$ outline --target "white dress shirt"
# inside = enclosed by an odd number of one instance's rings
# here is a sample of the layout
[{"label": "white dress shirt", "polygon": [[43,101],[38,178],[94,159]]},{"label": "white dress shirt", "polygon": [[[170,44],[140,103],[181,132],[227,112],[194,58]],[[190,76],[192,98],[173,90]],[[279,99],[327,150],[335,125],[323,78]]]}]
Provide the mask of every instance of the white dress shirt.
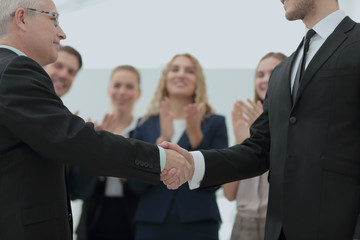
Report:
[{"label": "white dress shirt", "polygon": [[[307,53],[306,59],[305,68],[306,69],[310,62],[322,45],[339,24],[347,15],[341,10],[337,10],[326,17],[316,24],[313,29],[317,33],[312,37],[309,45],[309,49]],[[189,152],[193,155],[194,161],[194,166],[195,168],[194,175],[191,181],[189,181],[189,185],[190,189],[194,189],[199,187],[204,176],[205,172],[205,161],[204,157],[201,152],[197,151]],[[299,50],[299,53],[296,58],[295,63],[292,68],[291,81],[291,90],[294,83],[296,73],[300,63],[302,57],[303,47]],[[305,35],[309,29],[305,28]]]}]

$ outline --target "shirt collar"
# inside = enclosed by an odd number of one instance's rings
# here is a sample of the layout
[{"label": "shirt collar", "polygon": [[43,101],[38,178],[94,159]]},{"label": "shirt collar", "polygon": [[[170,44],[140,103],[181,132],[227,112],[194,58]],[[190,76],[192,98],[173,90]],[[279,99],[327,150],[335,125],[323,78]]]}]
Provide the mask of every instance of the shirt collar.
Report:
[{"label": "shirt collar", "polygon": [[5,45],[0,45],[0,48],[4,48],[12,51],[16,53],[17,55],[22,56],[26,56],[26,54],[25,54],[21,51],[13,47]]},{"label": "shirt collar", "polygon": [[[326,40],[329,36],[335,29],[346,16],[345,12],[342,10],[337,10],[326,17],[316,24],[313,28],[320,37],[324,40]],[[305,27],[305,28],[306,33],[309,29]]]},{"label": "shirt collar", "polygon": [[124,136],[129,137],[129,133],[135,129],[137,125],[137,121],[136,118],[133,118],[132,122],[130,124],[127,128],[122,131],[121,135]]}]

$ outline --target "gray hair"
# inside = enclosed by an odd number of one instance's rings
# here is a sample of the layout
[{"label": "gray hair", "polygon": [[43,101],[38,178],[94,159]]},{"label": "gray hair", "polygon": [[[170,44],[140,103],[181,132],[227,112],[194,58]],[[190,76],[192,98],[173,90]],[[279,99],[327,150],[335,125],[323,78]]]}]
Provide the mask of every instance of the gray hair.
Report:
[{"label": "gray hair", "polygon": [[40,0],[0,0],[0,37],[3,37],[8,31],[9,26],[12,17],[10,15],[15,12],[18,8],[38,8],[40,5]]}]

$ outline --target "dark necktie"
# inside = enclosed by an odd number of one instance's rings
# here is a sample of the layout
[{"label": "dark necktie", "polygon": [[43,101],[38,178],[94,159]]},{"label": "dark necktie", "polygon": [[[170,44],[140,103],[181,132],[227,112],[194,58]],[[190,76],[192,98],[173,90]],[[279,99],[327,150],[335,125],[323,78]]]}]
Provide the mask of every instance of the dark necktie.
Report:
[{"label": "dark necktie", "polygon": [[300,82],[303,75],[306,61],[306,56],[308,49],[309,51],[309,47],[310,39],[317,33],[312,29],[310,29],[307,33],[305,37],[304,43],[303,54],[302,58],[297,71],[294,82],[292,95],[294,104],[296,97]]}]

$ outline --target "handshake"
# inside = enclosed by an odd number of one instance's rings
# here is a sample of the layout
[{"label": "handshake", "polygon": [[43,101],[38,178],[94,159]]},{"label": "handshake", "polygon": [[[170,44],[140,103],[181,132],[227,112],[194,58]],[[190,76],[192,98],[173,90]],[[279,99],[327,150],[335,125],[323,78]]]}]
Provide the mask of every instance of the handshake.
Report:
[{"label": "handshake", "polygon": [[187,151],[176,144],[167,142],[162,142],[159,146],[165,149],[166,155],[166,162],[164,170],[161,172],[160,177],[161,181],[166,185],[168,189],[176,189],[186,182],[191,180],[194,174],[194,160],[192,154]]}]

